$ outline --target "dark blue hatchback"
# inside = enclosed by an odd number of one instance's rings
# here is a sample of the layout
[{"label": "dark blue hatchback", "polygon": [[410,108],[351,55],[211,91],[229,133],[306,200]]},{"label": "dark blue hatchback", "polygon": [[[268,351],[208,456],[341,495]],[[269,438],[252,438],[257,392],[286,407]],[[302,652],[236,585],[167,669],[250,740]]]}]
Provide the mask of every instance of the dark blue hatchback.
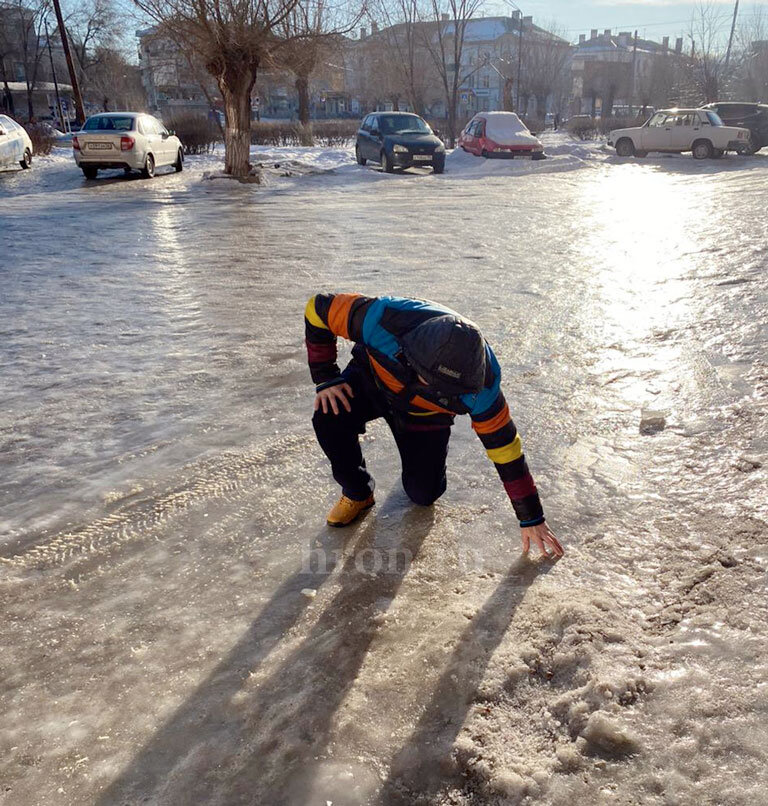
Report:
[{"label": "dark blue hatchback", "polygon": [[368,161],[378,162],[386,172],[392,173],[395,168],[405,168],[415,166],[432,166],[434,173],[443,173],[445,166],[445,145],[420,116],[411,113],[391,112],[378,112],[367,115],[362,122],[357,134],[355,151],[357,162],[363,166]]}]

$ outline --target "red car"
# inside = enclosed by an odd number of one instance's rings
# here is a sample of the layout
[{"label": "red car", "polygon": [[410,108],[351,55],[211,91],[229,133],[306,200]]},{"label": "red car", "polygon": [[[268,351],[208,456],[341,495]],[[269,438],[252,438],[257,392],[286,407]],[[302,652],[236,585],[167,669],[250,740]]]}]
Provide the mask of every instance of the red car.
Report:
[{"label": "red car", "polygon": [[470,153],[487,158],[508,158],[523,157],[542,160],[545,156],[542,142],[531,133],[515,113],[496,111],[476,114],[461,133],[458,141],[461,148]]}]

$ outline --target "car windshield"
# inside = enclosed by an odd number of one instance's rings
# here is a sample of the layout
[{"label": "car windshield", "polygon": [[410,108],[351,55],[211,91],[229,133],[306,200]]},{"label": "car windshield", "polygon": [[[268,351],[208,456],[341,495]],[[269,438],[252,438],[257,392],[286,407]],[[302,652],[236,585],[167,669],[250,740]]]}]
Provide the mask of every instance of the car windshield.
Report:
[{"label": "car windshield", "polygon": [[710,122],[714,126],[724,126],[723,122],[719,116],[714,112],[707,109],[706,115]]},{"label": "car windshield", "polygon": [[382,134],[400,134],[408,132],[431,133],[431,129],[425,121],[418,116],[402,114],[403,115],[390,115],[379,117],[379,127]]},{"label": "car windshield", "polygon": [[130,116],[118,117],[120,116],[106,116],[102,115],[89,118],[85,123],[84,130],[89,131],[131,131],[133,127],[134,118]]}]

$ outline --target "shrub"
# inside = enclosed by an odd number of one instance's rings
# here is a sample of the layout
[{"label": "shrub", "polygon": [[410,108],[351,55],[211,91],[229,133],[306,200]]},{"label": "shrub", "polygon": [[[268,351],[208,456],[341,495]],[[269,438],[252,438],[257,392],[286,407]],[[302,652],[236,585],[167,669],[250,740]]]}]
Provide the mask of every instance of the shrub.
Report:
[{"label": "shrub", "polygon": [[537,135],[545,130],[546,126],[544,118],[542,117],[528,117],[522,118],[523,121],[532,134]]},{"label": "shrub", "polygon": [[217,123],[200,115],[186,114],[175,117],[168,122],[168,128],[174,130],[181,141],[186,155],[193,155],[206,154],[212,152],[217,142],[221,141],[221,132]]},{"label": "shrub", "polygon": [[598,122],[598,129],[601,134],[607,134],[611,131],[617,129],[631,127],[641,125],[645,120],[638,122],[637,117],[632,117],[612,117],[600,118]]},{"label": "shrub", "polygon": [[23,125],[31,140],[35,155],[42,156],[49,155],[56,141],[54,133],[51,127],[43,123],[28,123]]},{"label": "shrub", "polygon": [[359,127],[358,120],[320,120],[312,121],[308,131],[299,122],[253,122],[251,128],[251,144],[277,147],[284,146],[301,146],[313,143],[324,147],[341,146],[354,139]]},{"label": "shrub", "polygon": [[583,140],[592,139],[597,135],[597,121],[589,115],[577,115],[567,121],[567,131],[571,134]]}]

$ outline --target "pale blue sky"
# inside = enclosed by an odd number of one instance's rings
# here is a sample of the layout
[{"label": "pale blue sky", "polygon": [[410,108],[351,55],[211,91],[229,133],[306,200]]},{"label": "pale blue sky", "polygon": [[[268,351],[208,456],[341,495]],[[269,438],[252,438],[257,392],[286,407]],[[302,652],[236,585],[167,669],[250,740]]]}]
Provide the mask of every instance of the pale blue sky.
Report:
[{"label": "pale blue sky", "polygon": [[[690,31],[690,20],[698,4],[692,3],[669,2],[665,0],[590,0],[584,2],[573,2],[563,0],[516,0],[524,15],[532,15],[536,23],[545,27],[544,22],[555,19],[567,32],[567,38],[577,41],[579,33],[585,33],[588,38],[591,29],[596,28],[601,32],[607,28],[617,31],[638,31],[640,37],[659,40],[664,36],[670,36],[671,41],[677,36],[685,36]],[[733,8],[733,0],[725,0],[716,4],[721,16],[720,26],[723,37],[728,36]],[[489,0],[490,6],[496,13],[505,14],[512,9],[513,5],[502,0]],[[757,4],[741,2],[739,15],[746,19],[754,16]],[[762,7],[768,19],[768,5],[763,2]]]},{"label": "pale blue sky", "polygon": [[[685,38],[685,47],[690,48],[690,41],[687,35],[691,29],[691,19],[697,6],[696,2],[688,3],[674,2],[670,0],[587,0],[579,3],[568,0],[521,0],[510,3],[505,0],[486,0],[484,15],[510,15],[516,3],[525,15],[532,15],[536,24],[546,27],[548,22],[555,21],[563,31],[563,36],[571,41],[577,41],[579,33],[585,33],[588,37],[591,29],[634,32],[637,28],[640,37],[659,40],[668,35],[672,42],[678,35]],[[719,26],[722,38],[727,38],[730,28],[734,0],[713,0],[720,14]],[[745,22],[754,19],[757,9],[761,10],[768,23],[768,2],[761,3],[745,2],[740,3],[739,19]],[[127,22],[126,39],[133,48],[135,22]],[[135,8],[129,0],[118,0],[128,9],[135,13]]]}]

